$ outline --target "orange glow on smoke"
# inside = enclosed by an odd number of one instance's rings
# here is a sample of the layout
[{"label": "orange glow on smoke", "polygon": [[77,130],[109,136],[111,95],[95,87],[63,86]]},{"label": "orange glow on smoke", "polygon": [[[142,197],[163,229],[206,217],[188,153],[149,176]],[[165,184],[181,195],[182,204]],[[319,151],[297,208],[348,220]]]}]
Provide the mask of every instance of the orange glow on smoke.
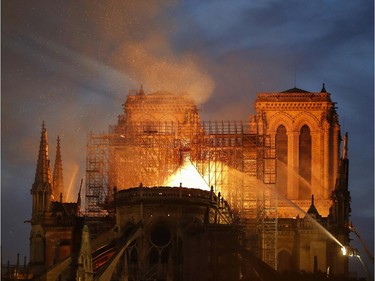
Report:
[{"label": "orange glow on smoke", "polygon": [[177,172],[169,177],[164,184],[166,186],[180,186],[180,184],[184,187],[192,188],[196,188],[209,191],[210,189],[209,185],[207,183],[204,179],[199,173],[196,168],[191,162],[189,158],[185,159],[184,163],[177,171]]}]

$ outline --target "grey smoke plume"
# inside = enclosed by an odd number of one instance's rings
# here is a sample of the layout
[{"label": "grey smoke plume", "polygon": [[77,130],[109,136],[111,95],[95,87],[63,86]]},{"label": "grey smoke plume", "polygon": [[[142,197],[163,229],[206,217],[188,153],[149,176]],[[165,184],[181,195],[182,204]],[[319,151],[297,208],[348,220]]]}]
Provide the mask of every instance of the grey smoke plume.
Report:
[{"label": "grey smoke plume", "polygon": [[177,4],[173,0],[158,1],[119,1],[115,0],[102,6],[97,6],[90,10],[90,19],[97,19],[96,26],[100,38],[99,42],[111,42],[111,46],[103,46],[103,48],[112,48],[111,64],[125,73],[136,83],[142,83],[148,93],[160,90],[191,95],[197,103],[204,103],[214,90],[214,82],[205,71],[202,65],[200,65],[198,57],[190,53],[178,53],[174,51],[168,39],[173,32],[174,20],[167,12]]}]

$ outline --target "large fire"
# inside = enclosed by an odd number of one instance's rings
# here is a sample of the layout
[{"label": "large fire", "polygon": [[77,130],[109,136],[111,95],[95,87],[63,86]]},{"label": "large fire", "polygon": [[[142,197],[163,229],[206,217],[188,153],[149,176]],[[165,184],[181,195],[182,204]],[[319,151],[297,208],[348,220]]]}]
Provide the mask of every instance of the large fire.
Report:
[{"label": "large fire", "polygon": [[196,168],[192,163],[190,159],[187,157],[184,161],[183,165],[172,175],[165,181],[164,185],[167,186],[180,186],[192,188],[196,188],[209,191],[210,189],[209,185],[207,183],[204,179],[199,173]]}]

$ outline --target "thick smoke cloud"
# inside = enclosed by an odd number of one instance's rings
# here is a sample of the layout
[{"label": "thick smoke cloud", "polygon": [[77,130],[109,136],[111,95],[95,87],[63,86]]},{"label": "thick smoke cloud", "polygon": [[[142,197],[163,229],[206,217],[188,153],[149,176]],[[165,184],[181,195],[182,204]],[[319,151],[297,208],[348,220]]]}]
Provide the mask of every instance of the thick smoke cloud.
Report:
[{"label": "thick smoke cloud", "polygon": [[112,48],[110,62],[116,68],[127,74],[132,80],[143,84],[148,92],[165,91],[176,93],[183,93],[191,95],[198,104],[205,103],[214,90],[214,83],[199,61],[199,57],[191,53],[177,53],[172,49],[169,37],[172,33],[176,32],[173,27],[175,21],[169,12],[176,6],[176,1],[132,1],[114,1],[92,8],[89,4],[87,8],[90,12],[90,19],[100,19],[95,22],[100,41],[111,44],[110,46],[104,44],[103,48]]},{"label": "thick smoke cloud", "polygon": [[[181,58],[174,58],[170,55],[167,57],[159,57],[153,54],[151,49],[158,47],[162,47],[163,44],[158,44],[157,38],[152,37],[149,41],[139,44],[140,43],[125,46],[121,51],[117,62],[128,67],[130,75],[135,80],[142,81],[146,87],[147,92],[155,92],[160,90],[175,93],[189,94],[194,99],[196,103],[201,104],[207,101],[214,88],[214,82],[200,68],[196,58],[192,55],[187,55]],[[146,48],[146,45],[153,47]]]}]

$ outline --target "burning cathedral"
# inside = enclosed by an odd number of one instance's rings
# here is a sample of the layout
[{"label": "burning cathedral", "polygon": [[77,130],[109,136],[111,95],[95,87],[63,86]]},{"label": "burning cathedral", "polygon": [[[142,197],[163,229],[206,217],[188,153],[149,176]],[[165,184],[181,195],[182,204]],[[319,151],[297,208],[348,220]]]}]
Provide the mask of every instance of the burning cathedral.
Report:
[{"label": "burning cathedral", "polygon": [[88,137],[86,163],[86,179],[81,184],[77,202],[65,202],[64,196],[60,142],[58,142],[53,175],[49,163],[47,131],[43,123],[35,179],[31,191],[32,205],[30,243],[30,260],[26,279],[39,280],[277,280],[283,272],[323,272],[336,276],[348,274],[348,256],[342,254],[342,250],[349,250],[349,236],[350,194],[348,190],[348,134],[342,138],[335,105],[324,85],[319,92],[310,92],[297,88],[279,92],[259,93],[255,103],[256,115],[250,115],[246,122],[230,121],[201,121],[196,104],[189,96],[162,92],[147,93],[142,89],[129,92],[117,121],[105,134],[90,133]]}]

